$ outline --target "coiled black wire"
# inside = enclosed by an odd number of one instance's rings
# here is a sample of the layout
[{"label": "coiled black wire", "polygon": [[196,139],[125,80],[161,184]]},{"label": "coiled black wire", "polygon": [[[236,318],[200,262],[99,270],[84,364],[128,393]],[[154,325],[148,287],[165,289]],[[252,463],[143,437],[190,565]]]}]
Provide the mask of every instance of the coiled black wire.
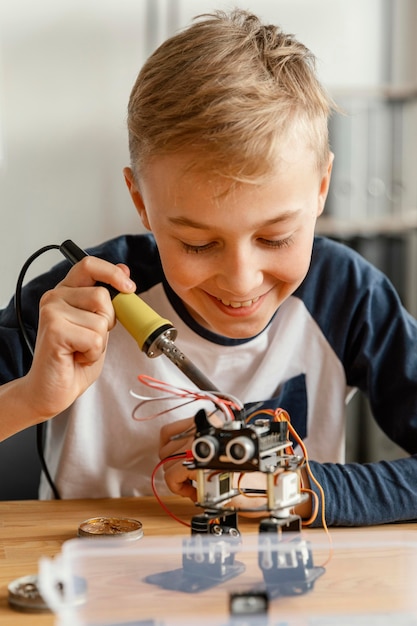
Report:
[{"label": "coiled black wire", "polygon": [[[40,256],[49,250],[56,249],[60,250],[60,246],[55,244],[42,247],[29,257],[23,266],[17,280],[14,298],[14,304],[19,330],[24,340],[24,342],[32,358],[34,353],[34,345],[24,324],[22,309],[22,289],[24,280],[27,272],[31,264]],[[37,452],[42,470],[54,495],[55,499],[60,499],[60,494],[51,476],[44,457],[44,448],[45,422],[36,425],[36,440]]]}]

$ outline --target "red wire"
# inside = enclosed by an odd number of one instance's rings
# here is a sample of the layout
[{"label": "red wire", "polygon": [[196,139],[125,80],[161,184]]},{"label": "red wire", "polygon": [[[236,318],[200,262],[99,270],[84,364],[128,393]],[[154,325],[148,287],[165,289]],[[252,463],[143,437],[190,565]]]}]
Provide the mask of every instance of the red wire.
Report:
[{"label": "red wire", "polygon": [[229,412],[231,420],[235,418],[232,409],[240,410],[241,407],[232,400],[220,395],[216,396],[216,394],[208,395],[211,392],[196,391],[175,386],[145,374],[141,374],[136,378],[143,384],[160,391],[169,391],[175,395],[184,398],[192,398],[195,400],[209,400],[214,403],[217,407],[225,407]]},{"label": "red wire", "polygon": [[163,459],[157,464],[152,473],[151,480],[152,489],[155,497],[160,505],[167,514],[175,520],[185,526],[190,528],[192,525],[179,518],[168,508],[162,500],[157,492],[155,482],[156,473],[165,463],[175,459],[184,458],[192,458],[192,454],[191,451],[185,451],[185,452],[172,455]]}]

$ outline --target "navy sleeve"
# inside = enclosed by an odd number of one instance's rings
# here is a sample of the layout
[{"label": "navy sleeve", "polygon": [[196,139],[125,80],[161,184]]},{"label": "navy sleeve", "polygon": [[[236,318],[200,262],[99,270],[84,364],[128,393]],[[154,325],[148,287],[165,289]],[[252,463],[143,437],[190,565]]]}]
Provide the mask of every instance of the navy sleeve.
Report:
[{"label": "navy sleeve", "polygon": [[[310,462],[311,470],[323,489],[325,496],[325,519],[328,526],[363,526],[405,521],[417,520],[417,455],[393,461],[385,461],[363,464],[356,463],[336,464]],[[317,487],[311,481],[311,486],[319,498],[320,510],[312,526],[322,526],[322,504]]]},{"label": "navy sleeve", "polygon": [[370,264],[353,250],[325,239],[319,239],[315,245],[312,264],[307,280],[299,292],[303,301],[343,365],[347,385],[359,389],[368,397],[374,418],[387,436],[410,454],[417,454],[417,321],[405,310],[395,289],[385,275]]},{"label": "navy sleeve", "polygon": [[[403,459],[364,464],[335,464],[311,462],[312,471],[325,491],[326,519],[329,525],[359,526],[417,519],[417,322],[404,308],[392,284],[382,273],[353,251],[339,244],[323,239],[316,242],[309,282],[300,291],[300,295],[343,365],[345,372],[347,385],[360,389],[369,399],[373,417],[389,438],[412,456]],[[320,526],[320,515],[314,524]]]},{"label": "navy sleeve", "polygon": [[[0,311],[0,385],[17,378],[24,376],[30,368],[32,358],[20,332],[16,316],[13,299],[6,308]],[[30,282],[22,291],[21,298],[23,323],[33,346],[35,342],[39,315],[39,301],[44,292],[54,287],[64,276],[70,267],[66,262],[56,270],[48,273]]]}]

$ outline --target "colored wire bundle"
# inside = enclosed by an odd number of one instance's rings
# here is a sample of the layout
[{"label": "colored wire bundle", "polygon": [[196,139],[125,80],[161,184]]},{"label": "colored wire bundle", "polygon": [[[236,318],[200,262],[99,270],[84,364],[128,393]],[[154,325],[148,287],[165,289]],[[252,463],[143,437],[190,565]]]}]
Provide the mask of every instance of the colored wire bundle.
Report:
[{"label": "colored wire bundle", "polygon": [[[215,412],[221,412],[225,422],[236,419],[232,410],[240,411],[244,408],[238,399],[233,396],[213,391],[203,391],[179,387],[170,384],[156,379],[147,375],[139,375],[138,379],[142,384],[165,393],[163,395],[155,396],[143,396],[131,390],[130,394],[140,401],[134,408],[132,412],[132,417],[137,421],[144,421],[151,420],[191,403],[199,401],[209,401],[213,403],[215,407]],[[157,401],[159,402],[176,400],[179,398],[184,400],[173,407],[171,407],[145,417],[139,417],[136,413],[146,404]]]}]

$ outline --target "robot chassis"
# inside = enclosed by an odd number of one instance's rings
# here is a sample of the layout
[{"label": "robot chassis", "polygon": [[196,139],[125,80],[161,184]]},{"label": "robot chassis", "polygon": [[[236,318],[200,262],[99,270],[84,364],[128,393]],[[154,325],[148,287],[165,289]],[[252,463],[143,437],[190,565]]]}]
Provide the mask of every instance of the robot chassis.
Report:
[{"label": "robot chassis", "polygon": [[[185,580],[192,581],[190,591],[218,584],[239,574],[245,568],[234,558],[242,537],[238,528],[238,512],[246,509],[233,507],[230,502],[234,497],[245,493],[234,480],[240,474],[252,472],[259,472],[265,475],[265,489],[261,493],[267,503],[259,510],[265,510],[265,517],[259,522],[258,551],[258,565],[263,573],[264,589],[253,590],[242,597],[231,598],[231,607],[236,600],[236,607],[263,606],[269,597],[304,593],[312,588],[316,579],[324,572],[324,567],[314,567],[310,545],[301,535],[302,521],[300,516],[291,513],[291,509],[307,497],[300,490],[300,469],[304,463],[304,459],[286,452],[291,446],[287,421],[272,421],[262,418],[246,425],[240,411],[235,413],[235,419],[218,428],[211,424],[203,408],[195,416],[196,431],[192,446],[193,460],[184,462],[186,466],[197,471],[197,505],[204,510],[191,518],[191,537],[183,542],[183,569]],[[249,490],[251,496],[261,494]]]}]

